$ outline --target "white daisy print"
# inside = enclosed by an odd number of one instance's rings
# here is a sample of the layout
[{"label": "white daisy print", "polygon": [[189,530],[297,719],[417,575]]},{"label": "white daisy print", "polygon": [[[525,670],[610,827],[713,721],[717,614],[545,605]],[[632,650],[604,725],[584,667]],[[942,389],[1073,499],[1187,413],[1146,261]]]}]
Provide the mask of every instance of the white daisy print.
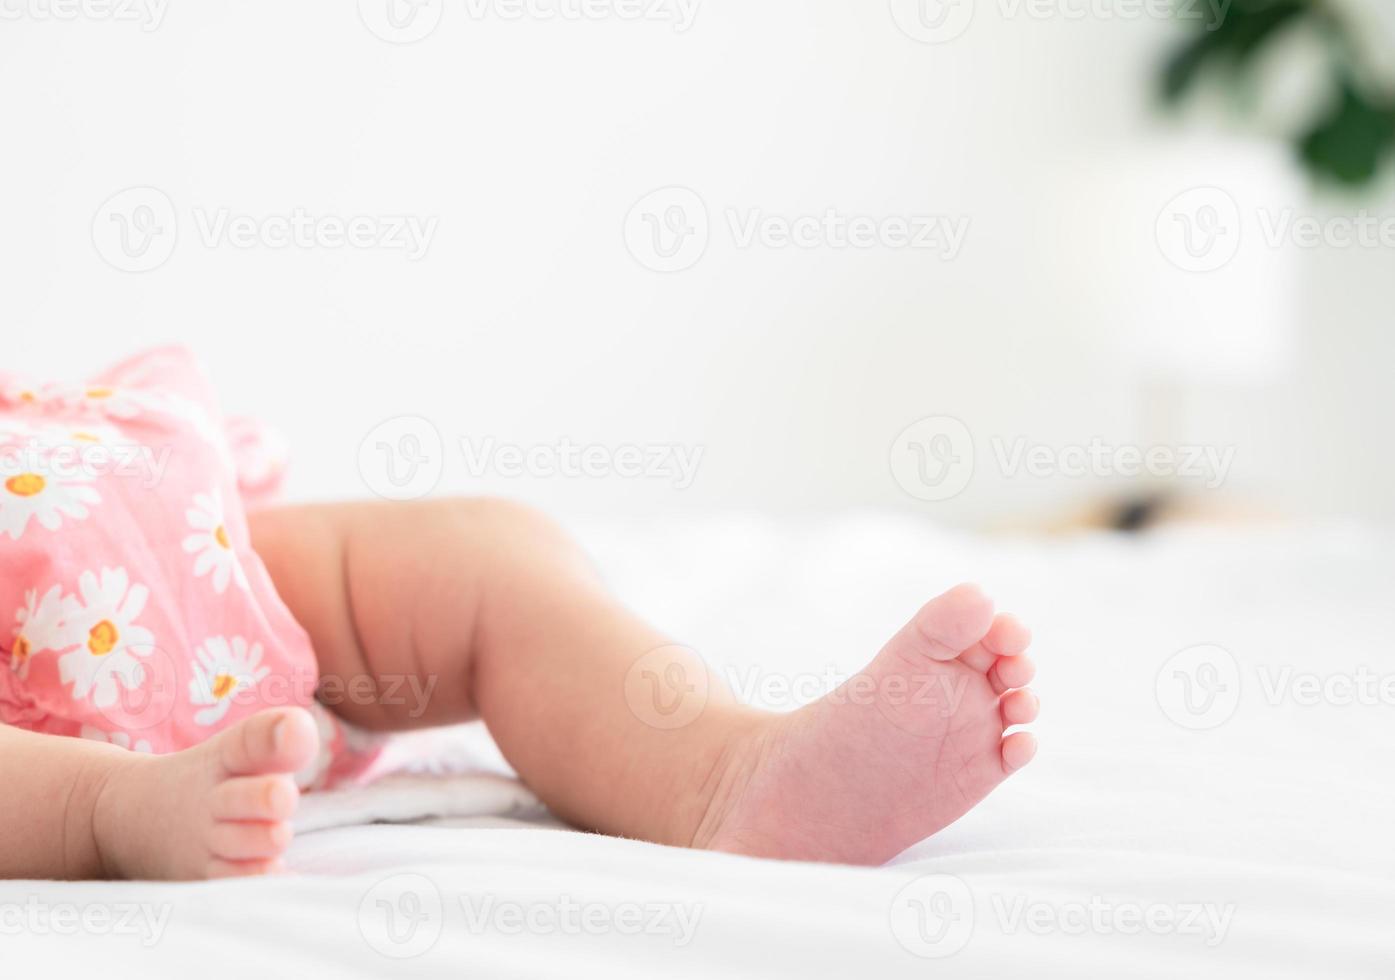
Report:
[{"label": "white daisy print", "polygon": [[186,519],[194,532],[183,540],[183,551],[196,555],[193,572],[196,578],[212,573],[212,583],[217,594],[225,592],[231,579],[242,589],[248,589],[248,581],[240,561],[232,547],[226,527],[220,491],[215,488],[211,494],[196,494],[193,506],[186,511]]},{"label": "white daisy print", "polygon": [[100,503],[101,498],[96,489],[89,485],[93,477],[73,468],[60,477],[41,466],[20,454],[13,458],[0,454],[0,533],[17,541],[23,534],[31,519],[36,519],[40,525],[49,530],[57,530],[66,518],[75,521],[85,519],[90,513],[89,506]]},{"label": "white daisy print", "polygon": [[128,442],[117,429],[106,423],[96,423],[88,424],[78,422],[65,425],[50,425],[35,431],[34,436],[41,445],[49,447],[65,446],[80,450],[90,446],[104,446],[109,447]]},{"label": "white daisy print", "polygon": [[100,577],[88,570],[79,578],[79,595],[64,599],[65,645],[77,644],[75,648],[59,658],[60,679],[71,686],[74,699],[89,699],[100,709],[117,703],[118,685],[128,690],[138,688],[144,681],[145,673],[140,661],[154,652],[154,637],[151,631],[135,623],[145,606],[150,592],[144,585],[130,583],[127,572],[120,568],[102,570]]},{"label": "white daisy print", "polygon": [[135,389],[120,387],[98,383],[73,388],[69,394],[70,398],[83,406],[119,420],[127,420],[137,416],[148,406],[149,394]]},{"label": "white daisy print", "polygon": [[80,736],[85,739],[103,742],[114,745],[127,750],[145,754],[153,754],[153,748],[151,742],[146,739],[134,740],[128,732],[106,732],[92,726],[83,725],[80,731]]},{"label": "white daisy print", "polygon": [[231,707],[235,695],[241,690],[253,687],[270,674],[269,668],[261,666],[262,646],[258,643],[249,644],[242,636],[231,637],[210,637],[196,651],[197,662],[194,666],[189,688],[190,698],[194,704],[208,706],[194,715],[194,721],[201,726],[211,726],[221,721]]},{"label": "white daisy print", "polygon": [[120,420],[131,420],[158,402],[158,393],[127,386],[120,386],[103,382],[82,383],[62,382],[48,382],[37,385],[20,383],[4,400],[22,405],[66,411],[84,411]]},{"label": "white daisy print", "polygon": [[25,595],[25,605],[15,612],[16,626],[11,648],[10,661],[12,670],[21,678],[26,678],[33,655],[41,650],[57,650],[67,645],[64,638],[62,621],[63,605],[60,586],[54,584],[40,599],[37,590],[28,590]]},{"label": "white daisy print", "polygon": [[44,389],[50,387],[38,383],[30,379],[10,376],[0,381],[0,403],[29,407],[38,405],[46,400]]}]

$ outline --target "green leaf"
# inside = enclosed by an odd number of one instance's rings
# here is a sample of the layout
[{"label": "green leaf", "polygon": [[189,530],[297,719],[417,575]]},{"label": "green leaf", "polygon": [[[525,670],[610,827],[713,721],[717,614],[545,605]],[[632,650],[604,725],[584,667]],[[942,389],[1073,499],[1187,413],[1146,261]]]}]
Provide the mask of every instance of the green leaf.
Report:
[{"label": "green leaf", "polygon": [[1300,154],[1308,168],[1316,174],[1349,185],[1363,185],[1374,177],[1385,156],[1395,145],[1395,109],[1374,104],[1349,84],[1344,84],[1339,101],[1299,141]]},{"label": "green leaf", "polygon": [[1212,64],[1234,71],[1243,68],[1256,52],[1280,30],[1306,16],[1315,16],[1315,7],[1306,0],[1235,0],[1217,24],[1198,19],[1196,23],[1201,33],[1175,53],[1163,69],[1162,96],[1167,102],[1176,102],[1193,86],[1206,68]]}]

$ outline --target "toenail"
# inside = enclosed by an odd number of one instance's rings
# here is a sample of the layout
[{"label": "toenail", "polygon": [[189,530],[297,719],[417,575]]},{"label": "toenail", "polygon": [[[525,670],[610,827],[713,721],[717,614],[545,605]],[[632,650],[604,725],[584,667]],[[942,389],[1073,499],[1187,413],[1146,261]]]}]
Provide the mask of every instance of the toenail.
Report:
[{"label": "toenail", "polygon": [[293,814],[298,807],[300,797],[299,792],[292,782],[286,780],[278,780],[274,785],[272,796],[273,801],[278,801],[274,807],[279,811],[286,811],[287,815]]}]

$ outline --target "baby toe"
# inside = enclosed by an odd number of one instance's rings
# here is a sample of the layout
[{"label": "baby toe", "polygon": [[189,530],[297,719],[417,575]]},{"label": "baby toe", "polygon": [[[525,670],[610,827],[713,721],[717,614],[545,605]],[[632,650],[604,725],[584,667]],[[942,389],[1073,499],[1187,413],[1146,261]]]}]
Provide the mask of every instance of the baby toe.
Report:
[{"label": "baby toe", "polygon": [[1000,657],[1019,655],[1030,645],[1031,633],[1015,616],[1005,613],[996,616],[983,639],[963,653],[959,659],[961,663],[980,672],[987,672]]},{"label": "baby toe", "polygon": [[1011,773],[1021,768],[1030,762],[1037,752],[1037,742],[1035,736],[1027,732],[1016,732],[1006,736],[1001,743],[1002,766],[1005,772]]},{"label": "baby toe", "polygon": [[993,621],[993,603],[977,585],[966,584],[955,587],[927,603],[916,615],[903,633],[907,650],[937,660],[952,660],[981,640],[988,631]]},{"label": "baby toe", "polygon": [[315,754],[319,740],[316,726],[309,713],[300,707],[264,711],[245,720],[217,736],[214,741],[225,770],[236,775],[295,772],[304,767]]},{"label": "baby toe", "polygon": [[991,628],[983,641],[983,646],[997,656],[1017,656],[1025,652],[1030,645],[1032,637],[1031,631],[1015,616],[1005,613],[996,617]]},{"label": "baby toe", "polygon": [[1031,723],[1037,719],[1041,703],[1033,691],[1025,689],[1017,689],[1008,692],[1000,700],[1000,708],[1003,725],[1007,727]]},{"label": "baby toe", "polygon": [[219,821],[288,821],[297,810],[300,796],[293,777],[286,775],[269,775],[228,779],[217,786],[210,799],[212,816]]},{"label": "baby toe", "polygon": [[988,678],[995,691],[1000,694],[1011,689],[1024,687],[1031,682],[1035,675],[1035,665],[1027,656],[1000,657],[988,672]]},{"label": "baby toe", "polygon": [[234,862],[276,858],[283,854],[291,841],[293,832],[290,823],[283,821],[271,822],[216,822],[209,837],[209,847],[214,856],[223,860]]}]

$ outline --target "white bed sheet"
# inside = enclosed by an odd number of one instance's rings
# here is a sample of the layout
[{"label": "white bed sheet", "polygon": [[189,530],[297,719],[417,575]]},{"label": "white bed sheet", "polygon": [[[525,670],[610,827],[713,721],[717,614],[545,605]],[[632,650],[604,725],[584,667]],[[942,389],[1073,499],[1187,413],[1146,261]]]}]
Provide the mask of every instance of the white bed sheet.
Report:
[{"label": "white bed sheet", "polygon": [[[579,834],[552,824],[473,730],[433,765],[449,774],[398,777],[373,789],[306,800],[287,878],[202,884],[0,882],[0,975],[642,976],[1082,977],[1395,976],[1395,797],[1389,757],[1395,706],[1377,687],[1375,703],[1300,703],[1301,677],[1344,678],[1395,676],[1395,571],[1390,537],[1361,530],[1173,532],[1145,541],[1092,537],[1046,542],[980,540],[900,518],[865,517],[812,526],[730,518],[633,529],[595,525],[583,533],[619,590],[644,612],[690,640],[739,691],[780,708],[857,668],[924,598],[961,579],[976,579],[1035,626],[1043,709],[1040,758],[955,825],[877,870],[758,861]],[[1181,727],[1160,708],[1154,684],[1173,653],[1203,642],[1227,648],[1239,667],[1238,705],[1224,725],[1200,732]],[[105,912],[73,932],[64,918]]]}]

